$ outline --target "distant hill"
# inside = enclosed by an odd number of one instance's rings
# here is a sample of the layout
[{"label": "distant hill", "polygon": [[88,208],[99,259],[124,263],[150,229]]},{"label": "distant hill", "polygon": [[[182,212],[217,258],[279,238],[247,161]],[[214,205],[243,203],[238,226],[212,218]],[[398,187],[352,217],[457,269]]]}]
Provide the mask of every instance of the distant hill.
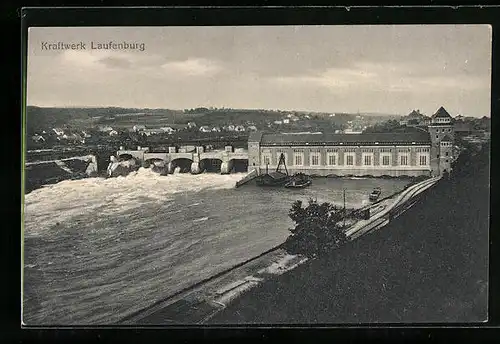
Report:
[{"label": "distant hill", "polygon": [[196,121],[197,125],[208,125],[243,124],[247,122],[266,122],[284,118],[285,114],[280,112],[268,110],[228,109],[214,109],[200,108],[188,110],[156,109],[121,108],[117,107],[85,108],[58,108],[27,106],[27,123],[28,134],[57,127],[86,128],[98,125],[108,125],[118,128],[131,127],[136,124],[143,124],[150,127],[158,127],[171,124],[184,124],[190,121]]},{"label": "distant hill", "polygon": [[[266,127],[270,123],[292,116],[302,119],[301,125],[305,125],[311,122],[321,122],[323,126],[330,127],[333,122],[337,125],[345,125],[349,120],[354,120],[357,114],[347,113],[334,113],[294,111],[268,110],[264,109],[198,108],[181,110],[165,109],[107,107],[68,108],[27,106],[27,129],[29,135],[44,130],[49,130],[56,127],[65,127],[82,130],[99,125],[108,125],[118,129],[132,128],[135,124],[141,124],[151,128],[179,124],[184,124],[194,120],[198,126],[209,125],[207,126],[242,125],[251,123],[260,127]],[[374,113],[360,113],[359,115],[370,117],[368,121],[379,119],[389,119],[397,116]]]}]

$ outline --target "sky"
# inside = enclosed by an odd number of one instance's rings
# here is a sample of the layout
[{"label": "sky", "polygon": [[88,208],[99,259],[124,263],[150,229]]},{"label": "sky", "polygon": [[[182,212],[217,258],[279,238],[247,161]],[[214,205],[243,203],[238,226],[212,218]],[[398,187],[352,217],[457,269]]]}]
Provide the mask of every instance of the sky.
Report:
[{"label": "sky", "polygon": [[[476,117],[490,116],[491,78],[491,27],[487,25],[428,25],[364,26],[258,26],[216,27],[102,27],[30,28],[28,38],[27,105],[80,107],[103,106],[182,109],[205,106],[256,109],[271,109],[328,112],[370,112],[406,115],[415,108],[430,116],[442,105],[454,116],[459,114]],[[109,41],[116,43],[143,43],[145,49],[91,49]],[[85,50],[47,50],[48,44],[84,42]]]}]

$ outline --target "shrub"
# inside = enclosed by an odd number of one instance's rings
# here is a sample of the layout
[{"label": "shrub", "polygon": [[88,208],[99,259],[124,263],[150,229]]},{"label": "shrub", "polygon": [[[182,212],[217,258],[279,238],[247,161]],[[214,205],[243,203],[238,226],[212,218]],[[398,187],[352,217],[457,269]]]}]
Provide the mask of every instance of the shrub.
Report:
[{"label": "shrub", "polygon": [[[343,229],[342,222],[344,218],[344,212],[342,208],[336,206],[326,202],[320,204],[310,198],[308,206],[303,207],[302,201],[298,200],[294,202],[289,212],[289,217],[296,223],[295,227],[290,229],[292,234],[285,244],[285,249],[291,254],[303,254],[311,256],[324,253],[347,242],[347,239]],[[345,214],[353,217],[354,212],[350,211]]]}]

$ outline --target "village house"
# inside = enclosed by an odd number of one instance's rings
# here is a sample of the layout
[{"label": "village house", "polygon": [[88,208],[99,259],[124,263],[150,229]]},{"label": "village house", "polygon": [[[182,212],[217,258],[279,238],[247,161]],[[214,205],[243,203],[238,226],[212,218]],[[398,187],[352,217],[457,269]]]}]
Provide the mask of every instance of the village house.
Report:
[{"label": "village house", "polygon": [[431,122],[432,122],[430,117],[424,115],[420,123],[420,125],[427,126],[431,124]]},{"label": "village house", "polygon": [[213,127],[212,130],[212,132],[221,132],[221,129],[218,127]]},{"label": "village house", "polygon": [[188,122],[187,124],[187,128],[189,128],[189,129],[197,127],[196,123],[194,122]]},{"label": "village house", "polygon": [[35,142],[39,143],[44,142],[46,141],[44,137],[38,134],[34,134],[36,135],[32,136],[32,140]]},{"label": "village house", "polygon": [[431,124],[431,118],[420,113],[420,110],[416,109],[418,110],[414,110],[409,114],[405,116],[402,116],[399,122],[400,125],[409,126],[418,126],[427,125]]},{"label": "village house", "polygon": [[177,131],[176,130],[176,129],[173,128],[169,126],[167,127],[162,127],[159,129],[165,132],[165,133],[172,134]]},{"label": "village house", "polygon": [[118,134],[119,133],[115,130],[111,130],[108,134],[110,135],[108,136],[117,136]]},{"label": "village house", "polygon": [[146,128],[146,126],[144,125],[134,125],[133,127],[133,131],[137,132],[140,131],[145,130]]},{"label": "village house", "polygon": [[212,131],[210,127],[208,126],[201,126],[199,129],[200,133],[201,132],[207,133]]},{"label": "village house", "polygon": [[98,129],[100,132],[104,132],[108,133],[114,130],[113,129],[111,126],[110,126],[99,126]]},{"label": "village house", "polygon": [[58,136],[58,138],[57,138],[59,141],[64,140],[78,142],[84,142],[84,140],[79,134],[67,132],[62,135],[63,136]]},{"label": "village house", "polygon": [[250,131],[257,131],[257,127],[255,125],[251,125],[246,128]]},{"label": "village house", "polygon": [[290,123],[290,119],[288,118],[284,119],[283,120],[283,124],[289,124]]},{"label": "village house", "polygon": [[245,131],[245,127],[241,125],[237,125],[235,128],[235,131],[239,132],[243,132]]},{"label": "village house", "polygon": [[54,128],[52,129],[54,133],[58,136],[60,136],[64,135],[64,130],[60,128]]},{"label": "village house", "polygon": [[161,129],[145,129],[139,132],[142,132],[140,133],[147,136],[156,135],[164,133],[165,132]]}]

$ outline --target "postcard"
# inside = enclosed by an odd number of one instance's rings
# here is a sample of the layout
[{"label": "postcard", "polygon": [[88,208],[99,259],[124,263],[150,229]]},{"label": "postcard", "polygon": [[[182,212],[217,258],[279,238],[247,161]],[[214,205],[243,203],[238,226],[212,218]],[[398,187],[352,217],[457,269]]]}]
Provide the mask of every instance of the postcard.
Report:
[{"label": "postcard", "polygon": [[26,326],[91,325],[210,325],[385,324],[481,322],[488,320],[489,167],[490,163],[492,34],[490,25],[289,25],[275,26],[29,27],[27,48],[24,162],[22,323]]}]

